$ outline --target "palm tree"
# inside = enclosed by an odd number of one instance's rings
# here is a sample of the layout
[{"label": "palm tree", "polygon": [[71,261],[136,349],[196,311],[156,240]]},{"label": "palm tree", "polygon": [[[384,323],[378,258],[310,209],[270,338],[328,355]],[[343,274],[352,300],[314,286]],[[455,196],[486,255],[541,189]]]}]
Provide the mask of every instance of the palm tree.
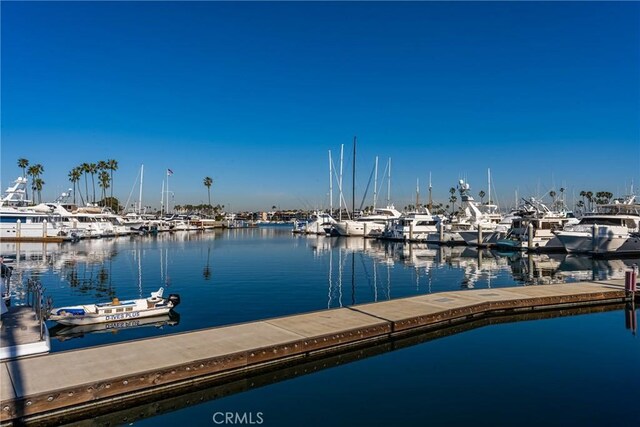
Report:
[{"label": "palm tree", "polygon": [[35,195],[35,191],[37,190],[36,183],[36,179],[38,179],[40,175],[44,170],[43,166],[40,164],[37,164],[30,166],[27,171],[27,174],[31,176],[33,178],[32,181],[32,190],[34,197]]},{"label": "palm tree", "polygon": [[40,178],[38,177],[34,179],[34,187],[36,191],[37,189],[38,195],[38,202],[41,203],[41,193],[43,186],[46,183]]},{"label": "palm tree", "polygon": [[[29,165],[29,160],[24,158],[19,158],[18,161],[18,167],[19,167],[23,170],[22,175],[23,178],[26,178],[26,169]],[[27,200],[28,198],[28,194],[25,193],[25,196]]]},{"label": "palm tree", "polygon": [[449,201],[453,203],[452,210],[452,215],[455,210],[455,202],[457,201],[457,197],[455,195],[456,189],[453,187],[452,186],[449,190],[451,196],[449,200]]},{"label": "palm tree", "polygon": [[593,192],[591,191],[587,191],[586,193],[586,197],[589,202],[589,209],[592,210],[593,210]]},{"label": "palm tree", "polygon": [[106,190],[109,188],[110,184],[110,176],[108,172],[104,170],[100,172],[99,177],[99,185],[102,189],[103,199],[102,197],[103,207],[106,203]]},{"label": "palm tree", "polygon": [[210,188],[213,182],[212,178],[211,178],[207,176],[207,177],[204,178],[204,184],[207,188],[208,192],[208,195],[209,207],[211,207],[210,193]]},{"label": "palm tree", "polygon": [[85,194],[87,197],[87,204],[89,201],[88,184],[87,177],[87,173],[89,173],[89,171],[90,167],[88,163],[83,163],[77,168],[83,173],[85,182]]},{"label": "palm tree", "polygon": [[92,201],[95,205],[96,200],[95,199],[95,183],[94,176],[97,171],[98,171],[96,163],[89,163],[88,166],[88,171],[91,175],[92,180],[93,196]]},{"label": "palm tree", "polygon": [[583,207],[585,204],[586,191],[582,190],[581,192],[580,190],[579,196],[582,197]]},{"label": "palm tree", "polygon": [[[113,202],[113,172],[117,170],[118,168],[118,163],[116,160],[112,159],[108,159],[106,163],[107,163],[107,168],[110,172],[111,192],[110,196],[111,198],[111,202]],[[112,208],[113,210],[113,205]]]},{"label": "palm tree", "polygon": [[[74,197],[73,202],[74,200],[74,204],[76,204],[76,186],[78,181],[80,180],[81,174],[77,167],[71,170],[68,175],[70,181],[73,185]],[[82,197],[81,193],[80,196]]]},{"label": "palm tree", "polygon": [[556,192],[552,190],[549,193],[550,197],[551,196],[553,200],[552,206],[554,207],[555,210],[556,198],[555,200],[556,194]]},{"label": "palm tree", "polygon": [[484,198],[486,194],[482,189],[478,194],[481,199],[481,204],[483,204],[483,198]]},{"label": "palm tree", "polygon": [[452,204],[452,215],[454,214],[455,210],[455,204],[457,200],[457,197],[454,195],[452,195],[449,200]]}]

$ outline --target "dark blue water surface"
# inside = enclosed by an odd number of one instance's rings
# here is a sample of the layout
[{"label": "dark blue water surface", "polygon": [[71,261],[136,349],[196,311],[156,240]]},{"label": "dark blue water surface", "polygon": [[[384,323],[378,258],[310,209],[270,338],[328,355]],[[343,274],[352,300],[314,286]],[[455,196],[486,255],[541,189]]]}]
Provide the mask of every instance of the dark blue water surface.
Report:
[{"label": "dark blue water surface", "polygon": [[[166,293],[180,293],[179,316],[151,319],[149,325],[131,324],[128,328],[109,330],[100,325],[97,331],[62,328],[50,322],[53,352],[311,311],[451,290],[514,286],[624,277],[624,272],[639,259],[597,260],[578,256],[501,254],[462,247],[439,247],[320,236],[296,236],[286,227],[178,233],[84,241],[73,244],[0,244],[2,255],[16,258],[12,292],[17,303],[24,299],[24,285],[29,277],[40,281],[56,306],[145,297],[163,285]],[[154,417],[138,421],[143,415],[124,415],[116,423],[163,425],[226,425],[213,422],[216,412],[246,414],[245,421],[263,421],[263,425],[606,425],[636,425],[639,418],[640,340],[625,327],[625,311],[619,310],[476,327],[470,330],[390,351],[387,347],[359,360],[328,369],[312,367],[316,372],[283,380],[269,380],[259,387],[243,386],[197,395],[194,402],[169,405],[171,410],[141,408],[140,412]]]},{"label": "dark blue water surface", "polygon": [[[629,426],[640,423],[638,383],[640,379],[640,340],[625,329],[623,311],[604,313],[488,326],[294,378],[135,422],[139,425],[179,425],[187,420],[194,425],[217,425],[212,420],[217,413],[261,414],[266,426],[328,425],[351,426]],[[199,395],[195,394],[193,401],[198,402]]]}]

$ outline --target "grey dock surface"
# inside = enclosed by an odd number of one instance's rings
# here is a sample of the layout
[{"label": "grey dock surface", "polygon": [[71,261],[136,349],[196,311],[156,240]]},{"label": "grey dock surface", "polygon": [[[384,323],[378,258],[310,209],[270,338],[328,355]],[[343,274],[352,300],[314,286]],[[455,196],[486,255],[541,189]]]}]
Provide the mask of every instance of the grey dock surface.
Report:
[{"label": "grey dock surface", "polygon": [[[2,324],[0,328],[0,359],[4,359],[49,352],[50,349],[49,336],[45,325],[42,331],[45,336],[41,337],[40,323],[36,318],[35,310],[29,306],[12,306],[2,318]],[[4,393],[1,398],[4,399]]]},{"label": "grey dock surface", "polygon": [[16,419],[38,422],[93,411],[99,408],[134,406],[136,401],[168,392],[185,392],[203,382],[216,383],[279,367],[294,366],[308,361],[378,344],[403,336],[441,329],[487,317],[577,307],[621,303],[630,299],[621,280],[445,292],[284,317],[57,353],[4,362],[0,364],[1,386],[0,422],[6,423]]}]

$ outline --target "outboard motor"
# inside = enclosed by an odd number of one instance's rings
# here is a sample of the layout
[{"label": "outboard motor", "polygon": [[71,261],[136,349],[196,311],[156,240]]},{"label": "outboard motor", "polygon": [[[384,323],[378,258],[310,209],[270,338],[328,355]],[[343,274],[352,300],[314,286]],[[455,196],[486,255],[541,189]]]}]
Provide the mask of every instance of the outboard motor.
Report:
[{"label": "outboard motor", "polygon": [[167,300],[171,302],[173,306],[172,308],[174,308],[180,304],[180,298],[179,294],[170,294]]}]

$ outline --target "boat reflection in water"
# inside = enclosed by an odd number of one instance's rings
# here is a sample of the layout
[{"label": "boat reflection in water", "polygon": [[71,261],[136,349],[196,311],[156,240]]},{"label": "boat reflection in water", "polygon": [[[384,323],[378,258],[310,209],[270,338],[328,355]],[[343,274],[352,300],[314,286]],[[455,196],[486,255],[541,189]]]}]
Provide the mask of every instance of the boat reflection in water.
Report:
[{"label": "boat reflection in water", "polygon": [[606,259],[593,258],[585,255],[559,254],[526,254],[514,253],[515,254],[501,254],[508,259],[514,279],[529,284],[549,284],[585,281],[624,279],[625,273],[640,263],[640,258]]},{"label": "boat reflection in water", "polygon": [[122,330],[125,330],[148,327],[163,328],[167,326],[175,326],[179,324],[180,320],[180,314],[173,312],[169,314],[160,316],[144,318],[138,318],[129,320],[96,324],[68,326],[68,325],[57,324],[49,329],[50,337],[63,341],[74,338],[83,338],[86,334],[101,333],[110,333],[115,334]]},{"label": "boat reflection in water", "polygon": [[[86,335],[84,340],[51,341],[53,351],[87,347],[251,321],[441,292],[525,286],[539,284],[623,278],[624,272],[640,259],[592,259],[587,255],[502,253],[497,251],[459,246],[440,246],[433,244],[380,241],[358,237],[331,237],[311,235],[295,235],[285,227],[262,227],[196,233],[182,232],[92,240],[61,244],[21,244],[0,242],[0,254],[13,261],[11,296],[17,305],[26,298],[25,285],[30,278],[40,281],[56,307],[76,305],[82,301],[107,300],[117,296],[120,300],[140,298],[163,285],[167,292],[181,294],[181,321],[170,328],[135,328],[131,323],[115,334],[89,334],[87,330],[75,330]],[[55,335],[63,338],[75,334],[69,331]]]}]

